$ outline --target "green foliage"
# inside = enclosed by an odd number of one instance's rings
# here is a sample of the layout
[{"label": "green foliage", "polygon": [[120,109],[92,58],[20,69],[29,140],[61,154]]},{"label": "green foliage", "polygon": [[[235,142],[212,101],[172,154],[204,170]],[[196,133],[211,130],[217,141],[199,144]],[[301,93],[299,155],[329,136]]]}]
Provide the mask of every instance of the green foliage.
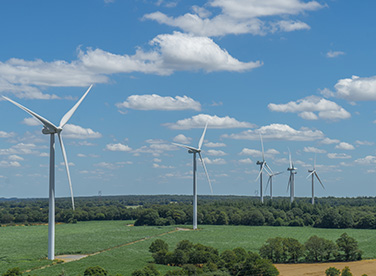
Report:
[{"label": "green foliage", "polygon": [[22,272],[21,272],[19,267],[14,267],[16,268],[7,269],[9,270],[1,275],[3,276],[18,276],[22,275]]},{"label": "green foliage", "polygon": [[338,253],[338,249],[335,243],[329,240],[324,239],[314,235],[309,238],[309,240],[305,243],[306,255],[306,260],[310,262],[321,262],[328,261],[331,259],[336,257]]},{"label": "green foliage", "polygon": [[341,272],[340,271],[340,270],[334,267],[330,267],[325,271],[325,275],[328,276],[339,276]]},{"label": "green foliage", "polygon": [[284,251],[283,242],[284,238],[278,237],[274,238],[269,238],[266,242],[260,249],[260,255],[264,258],[270,259],[272,262],[277,263],[281,263],[286,261],[286,255],[287,255]]},{"label": "green foliage", "polygon": [[347,266],[343,268],[341,274],[341,276],[352,276],[354,275],[350,272],[350,268]]},{"label": "green foliage", "polygon": [[156,268],[154,265],[150,264],[143,268],[144,269],[134,271],[131,275],[134,276],[158,276],[162,275]]},{"label": "green foliage", "polygon": [[346,261],[359,260],[361,259],[362,253],[358,248],[358,244],[356,240],[352,237],[348,236],[348,234],[344,232],[336,242],[340,252],[343,252],[340,255],[341,258]]},{"label": "green foliage", "polygon": [[150,246],[149,248],[149,252],[154,253],[155,253],[161,250],[165,250],[168,251],[168,244],[164,241],[160,239],[156,239],[158,240],[153,241]]},{"label": "green foliage", "polygon": [[108,272],[103,268],[99,266],[95,266],[93,267],[88,267],[84,272],[84,276],[107,276],[108,274]]}]

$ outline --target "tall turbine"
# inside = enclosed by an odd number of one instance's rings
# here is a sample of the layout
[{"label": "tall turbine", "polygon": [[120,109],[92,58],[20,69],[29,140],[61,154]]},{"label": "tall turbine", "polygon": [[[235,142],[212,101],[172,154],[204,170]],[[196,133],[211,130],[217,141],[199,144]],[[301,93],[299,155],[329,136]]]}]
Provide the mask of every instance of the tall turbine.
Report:
[{"label": "tall turbine", "polygon": [[257,161],[256,164],[260,166],[260,171],[255,181],[258,181],[256,180],[260,179],[260,200],[262,204],[264,201],[263,194],[263,190],[262,173],[264,169],[269,175],[268,169],[271,171],[270,167],[267,164],[265,160],[264,151],[263,140],[261,135],[260,133],[260,138],[262,150],[262,161]]},{"label": "tall turbine", "polygon": [[179,144],[173,143],[174,145],[188,149],[188,153],[192,153],[193,155],[193,229],[196,230],[197,228],[197,160],[196,155],[198,154],[200,158],[202,164],[208,181],[210,188],[212,194],[213,192],[211,182],[206,168],[204,160],[202,157],[201,153],[201,149],[204,139],[208,123],[206,123],[203,133],[200,139],[198,144],[198,148],[195,148],[190,146]]},{"label": "tall turbine", "polygon": [[287,190],[290,188],[290,198],[291,204],[294,200],[295,184],[294,180],[294,176],[297,172],[296,173],[297,168],[294,167],[291,157],[291,153],[289,148],[289,166],[287,169],[289,172],[290,170],[290,176],[289,178]]},{"label": "tall turbine", "polygon": [[271,169],[271,172],[267,171],[267,172],[269,176],[265,190],[267,190],[267,189],[270,184],[270,199],[272,199],[272,180],[274,176],[278,175],[283,173],[284,172],[280,172],[274,173]]},{"label": "tall turbine", "polygon": [[316,177],[320,183],[323,189],[325,190],[325,188],[316,171],[315,164],[316,166],[316,154],[315,156],[313,168],[313,170],[308,170],[309,174],[307,177],[307,180],[311,175],[312,179],[312,197],[311,201],[313,205],[314,203],[314,181],[315,175]]},{"label": "tall turbine", "polygon": [[58,127],[46,119],[41,116],[18,103],[4,96],[2,97],[22,109],[34,117],[42,123],[44,127],[42,130],[42,134],[50,134],[50,155],[49,196],[49,211],[48,234],[48,260],[54,260],[55,256],[55,167],[55,135],[57,133],[60,144],[67,174],[71,197],[73,211],[75,209],[74,204],[73,192],[72,187],[71,180],[67,158],[65,149],[61,133],[64,127],[88,93],[92,89],[92,84],[84,95],[80,99],[62,118]]}]

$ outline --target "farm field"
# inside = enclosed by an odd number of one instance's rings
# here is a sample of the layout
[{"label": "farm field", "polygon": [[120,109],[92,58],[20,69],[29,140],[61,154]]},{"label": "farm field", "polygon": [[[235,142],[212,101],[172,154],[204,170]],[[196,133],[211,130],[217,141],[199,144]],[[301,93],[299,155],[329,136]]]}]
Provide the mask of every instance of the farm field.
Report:
[{"label": "farm field", "polygon": [[[0,274],[10,268],[18,266],[24,271],[33,269],[29,275],[44,275],[52,276],[57,275],[64,271],[69,275],[82,274],[86,267],[97,265],[102,266],[112,274],[120,273],[127,276],[133,271],[142,267],[152,260],[148,248],[153,240],[160,238],[166,241],[172,249],[181,240],[186,239],[193,242],[215,247],[221,251],[238,247],[242,247],[248,250],[257,252],[264,242],[271,237],[293,237],[304,243],[310,236],[314,235],[335,241],[344,231],[357,240],[365,258],[370,259],[376,258],[376,239],[375,230],[343,229],[321,229],[305,227],[283,227],[219,226],[205,225],[199,226],[200,231],[176,231],[176,226],[152,227],[129,227],[130,221],[93,221],[74,224],[60,224],[56,226],[56,255],[67,254],[90,254],[85,258],[77,261],[66,263],[60,263],[41,269],[35,269],[53,263],[45,259],[47,254],[47,225],[0,227],[0,234],[1,251],[0,256]],[[158,266],[159,271],[167,271],[168,267]],[[90,255],[100,251],[104,251],[98,254]],[[190,226],[178,226],[188,228]]]}]

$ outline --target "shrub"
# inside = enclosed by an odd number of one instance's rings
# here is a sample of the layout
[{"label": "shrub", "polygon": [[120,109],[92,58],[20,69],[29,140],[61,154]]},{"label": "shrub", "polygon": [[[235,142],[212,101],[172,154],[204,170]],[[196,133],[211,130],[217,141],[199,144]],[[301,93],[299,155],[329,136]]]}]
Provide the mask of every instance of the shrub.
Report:
[{"label": "shrub", "polygon": [[15,267],[15,268],[8,269],[5,273],[2,274],[2,276],[18,276],[22,275],[22,272],[21,272],[19,267]]},{"label": "shrub", "polygon": [[340,274],[340,270],[334,267],[330,267],[325,271],[325,275],[328,276],[339,276]]},{"label": "shrub", "polygon": [[164,241],[160,239],[158,239],[151,243],[151,244],[149,248],[149,252],[154,253],[155,253],[161,250],[165,250],[168,251],[168,244]]},{"label": "shrub", "polygon": [[84,275],[85,276],[107,276],[108,274],[108,272],[106,270],[99,266],[95,266],[93,267],[89,267],[85,270]]}]

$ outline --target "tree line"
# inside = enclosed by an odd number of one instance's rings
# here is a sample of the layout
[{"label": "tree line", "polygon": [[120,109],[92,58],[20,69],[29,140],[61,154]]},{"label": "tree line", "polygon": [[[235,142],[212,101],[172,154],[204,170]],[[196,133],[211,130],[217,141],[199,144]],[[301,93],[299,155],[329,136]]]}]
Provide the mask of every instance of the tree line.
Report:
[{"label": "tree line", "polygon": [[[291,204],[288,198],[280,198],[266,199],[264,204],[260,203],[258,198],[252,197],[230,196],[199,196],[198,205],[198,223],[213,225],[247,225],[256,226],[260,225],[273,226],[310,226],[322,228],[351,228],[376,229],[376,198],[372,197],[352,198],[318,198],[315,205],[311,204],[308,198],[298,198]],[[56,222],[73,223],[79,221],[102,220],[135,220],[135,225],[161,225],[192,224],[192,196],[159,195],[157,196],[126,196],[104,197],[85,197],[76,199],[76,208],[73,212],[68,198],[56,199]],[[0,200],[0,224],[23,224],[44,223],[48,221],[48,199],[13,199],[11,200]]]}]

